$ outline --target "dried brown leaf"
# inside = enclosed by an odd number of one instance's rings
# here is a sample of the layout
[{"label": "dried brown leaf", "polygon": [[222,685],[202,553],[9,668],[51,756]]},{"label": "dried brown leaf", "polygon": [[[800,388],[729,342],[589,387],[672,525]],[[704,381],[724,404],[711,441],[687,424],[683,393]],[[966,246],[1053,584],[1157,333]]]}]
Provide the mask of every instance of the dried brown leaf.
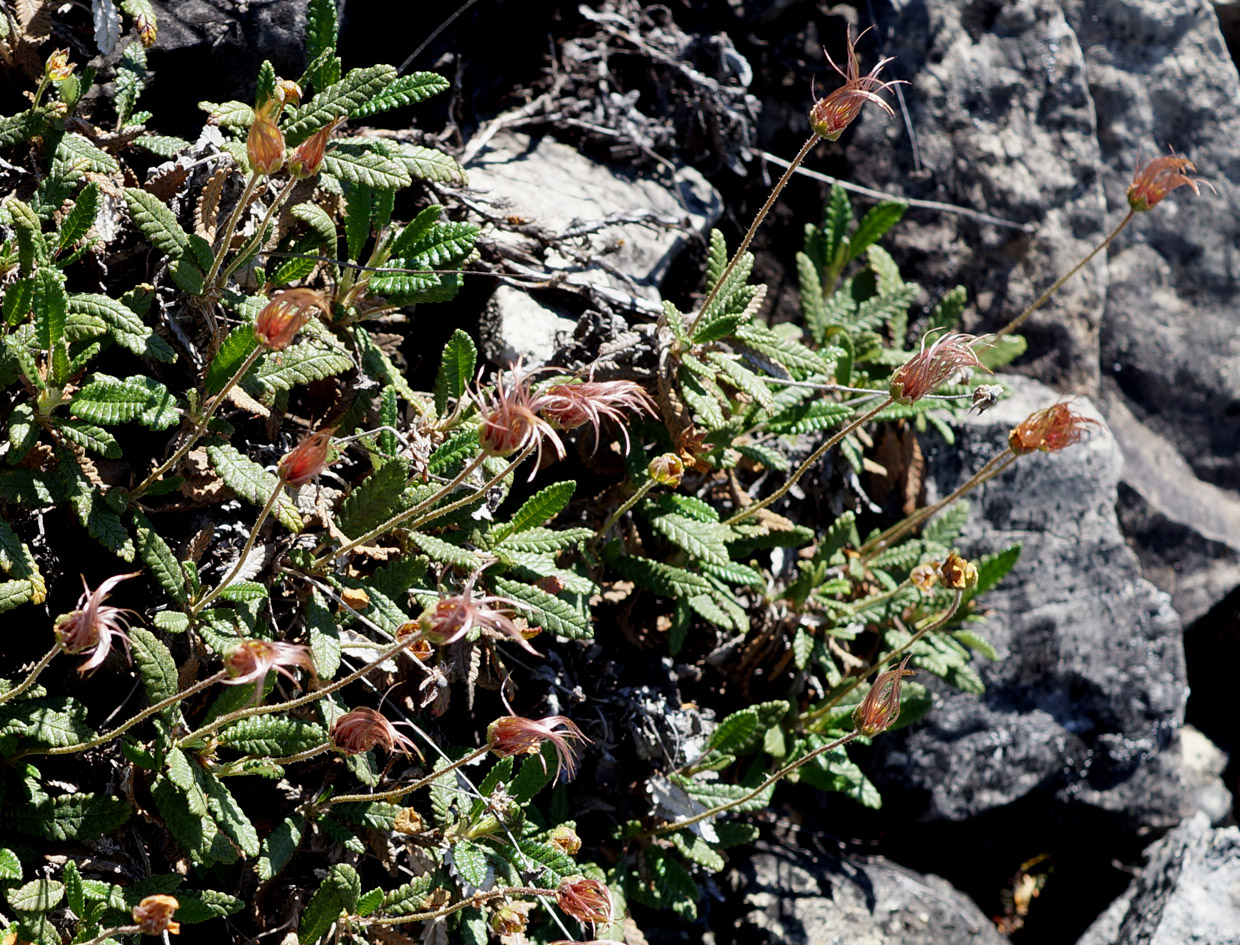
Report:
[{"label": "dried brown leaf", "polygon": [[194,219],[195,232],[209,242],[214,243],[218,225],[219,207],[224,185],[230,173],[225,169],[220,167],[208,180],[202,190],[195,208]]}]

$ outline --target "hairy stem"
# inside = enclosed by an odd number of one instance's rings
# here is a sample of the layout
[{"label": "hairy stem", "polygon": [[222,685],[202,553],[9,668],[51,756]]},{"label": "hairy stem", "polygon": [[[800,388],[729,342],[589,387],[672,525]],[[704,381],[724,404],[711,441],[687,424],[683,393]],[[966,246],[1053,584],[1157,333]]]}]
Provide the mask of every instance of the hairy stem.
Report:
[{"label": "hairy stem", "polygon": [[430,911],[386,918],[365,918],[360,920],[360,924],[376,926],[391,926],[444,917],[470,907],[479,905],[495,899],[525,896],[544,898],[554,898],[557,890],[532,887],[507,887],[478,893],[456,903]]},{"label": "hairy stem", "polygon": [[596,532],[592,541],[598,542],[618,521],[626,513],[650,491],[658,483],[653,479],[647,479],[630,498],[617,508],[602,526]]},{"label": "hairy stem", "polygon": [[867,561],[911,530],[917,527],[946,507],[956,501],[966,493],[1002,472],[1017,458],[1009,448],[991,459],[973,476],[946,497],[930,505],[923,507],[878,535],[866,541],[859,550],[863,562]]},{"label": "hairy stem", "polygon": [[207,406],[194,429],[182,445],[174,451],[173,455],[145,478],[131,493],[132,498],[138,498],[167,472],[173,469],[197,442],[206,429],[213,414],[234,386],[242,379],[265,350],[260,344],[249,355],[223,387]]},{"label": "hairy stem", "polygon": [[726,525],[734,524],[769,506],[786,494],[805,472],[812,466],[831,448],[837,444],[848,434],[873,418],[892,403],[892,398],[888,395],[884,400],[871,410],[852,420],[815,450],[795,472],[772,494],[760,501],[747,506],[725,521]]},{"label": "hairy stem", "polygon": [[693,319],[689,323],[686,330],[691,337],[697,323],[709,308],[728,279],[740,259],[747,250],[757,230],[797,168],[819,140],[819,136],[815,134],[808,139],[794,158],[788,165],[784,173],[779,179],[748,229],[739,247],[735,252],[720,278],[712,288]]},{"label": "hairy stem", "polygon": [[486,755],[490,750],[490,746],[486,745],[479,748],[422,778],[407,785],[379,793],[344,795],[332,797],[316,806],[320,808],[343,803],[395,800],[423,788],[448,773],[469,764]]},{"label": "hairy stem", "polygon": [[995,334],[996,338],[1013,332],[1050,298],[1056,291],[1100,252],[1106,249],[1134,217],[1136,211],[1130,210],[1112,232],[1108,235],[1069,271],[1059,278],[1019,315]]},{"label": "hairy stem", "polygon": [[280,476],[276,485],[261,512],[234,566],[222,581],[204,597],[190,607],[190,617],[196,617],[212,601],[227,588],[241,570],[255,543],[261,529],[282,493],[286,483],[284,477]]},{"label": "hairy stem", "polygon": [[257,231],[251,239],[246,243],[220,275],[220,282],[226,284],[229,276],[245,261],[249,254],[259,247],[275,213],[283,204],[297,182],[297,178],[291,178],[278,194],[266,212],[262,221]]},{"label": "hairy stem", "polygon": [[131,935],[136,934],[142,931],[140,926],[136,925],[128,925],[110,928],[103,931],[98,935],[93,938],[82,943],[79,945],[97,945],[121,935]]},{"label": "hairy stem", "polygon": [[216,278],[241,217],[249,203],[263,175],[254,170],[250,176],[222,231],[220,244],[209,271],[204,279],[204,292],[210,292],[215,286]]},{"label": "hairy stem", "polygon": [[31,687],[52,659],[62,649],[58,642],[42,657],[23,681],[15,687],[0,694],[0,705],[20,695]]},{"label": "hairy stem", "polygon": [[221,671],[141,711],[117,728],[87,741],[72,745],[29,749],[12,756],[14,759],[29,755],[60,755],[80,753],[104,745],[132,728],[145,719],[199,692],[213,684],[227,678],[227,671]]}]

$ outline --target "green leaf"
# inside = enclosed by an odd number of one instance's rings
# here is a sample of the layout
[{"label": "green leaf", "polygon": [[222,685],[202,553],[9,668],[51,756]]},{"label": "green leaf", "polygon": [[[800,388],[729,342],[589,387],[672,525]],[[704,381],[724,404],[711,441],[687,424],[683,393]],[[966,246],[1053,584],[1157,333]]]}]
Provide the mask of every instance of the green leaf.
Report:
[{"label": "green leaf", "polygon": [[208,809],[221,828],[246,856],[255,857],[260,853],[260,847],[256,831],[248,817],[225,785],[217,778],[204,770],[199,770],[195,774],[203,788],[207,798]]},{"label": "green leaf", "polygon": [[34,311],[38,342],[42,349],[47,350],[58,344],[63,339],[68,305],[68,300],[64,285],[64,275],[58,270],[41,266],[34,274],[32,305]]},{"label": "green leaf", "polygon": [[579,545],[591,538],[594,533],[592,529],[582,528],[562,529],[558,530],[546,528],[531,528],[505,537],[498,543],[500,551],[544,555],[551,555],[568,548]]},{"label": "green leaf", "polygon": [[409,466],[405,460],[394,460],[383,465],[352,490],[342,503],[336,519],[337,527],[348,537],[357,537],[380,525],[405,506],[402,498],[408,482]]},{"label": "green leaf", "polygon": [[524,502],[508,523],[502,524],[492,529],[491,535],[494,540],[499,541],[514,533],[518,533],[539,525],[553,518],[568,505],[576,489],[576,482],[572,480],[565,480],[544,488]]},{"label": "green leaf", "polygon": [[[120,170],[119,165],[114,157],[94,145],[85,136],[71,132],[63,136],[57,144],[54,154],[54,174],[58,169],[61,174],[70,179],[76,179],[81,173],[86,171],[102,174],[117,174]],[[62,166],[56,169],[57,164]]]},{"label": "green leaf", "polygon": [[608,561],[622,576],[659,595],[673,599],[686,599],[695,595],[712,592],[713,588],[707,579],[690,571],[635,555],[613,556],[608,555]]},{"label": "green leaf", "polygon": [[271,402],[276,394],[300,385],[305,385],[351,370],[355,366],[353,360],[344,349],[319,339],[309,339],[282,350],[268,352],[259,359],[254,369],[241,384],[265,402]]},{"label": "green leaf", "polygon": [[174,362],[177,356],[167,342],[145,326],[140,317],[124,304],[103,295],[91,294],[74,294],[68,298],[68,308],[70,315],[77,313],[99,317],[108,327],[109,334],[121,346],[135,354],[168,363]]},{"label": "green leaf", "polygon": [[0,881],[7,882],[14,882],[20,880],[22,873],[20,858],[11,850],[6,848],[0,848]]},{"label": "green leaf", "polygon": [[646,852],[646,865],[654,884],[654,906],[669,908],[685,921],[697,920],[697,903],[701,895],[698,887],[685,867],[662,850],[650,846]]},{"label": "green leaf", "polygon": [[991,643],[974,631],[963,629],[952,631],[952,637],[959,642],[970,649],[981,654],[990,661],[995,661],[999,659],[998,652]]},{"label": "green leaf", "polygon": [[830,374],[830,367],[820,355],[796,341],[778,334],[758,321],[751,321],[739,327],[731,344],[737,350],[751,352],[795,374]]},{"label": "green leaf", "polygon": [[765,410],[773,412],[776,408],[776,403],[764,381],[759,377],[744,367],[733,358],[721,352],[716,351],[708,353],[707,358],[733,386],[747,394]]},{"label": "green leaf", "polygon": [[841,249],[848,246],[848,231],[854,219],[853,211],[846,190],[838,184],[833,185],[824,213],[824,220],[821,233],[824,239],[824,256],[819,262],[822,268],[832,265],[837,256],[841,256]]},{"label": "green leaf", "polygon": [[261,466],[228,445],[208,447],[207,452],[214,469],[229,488],[245,501],[260,508],[266,504],[275,490],[280,487],[281,491],[273,511],[285,528],[294,533],[300,532],[304,525],[292,501],[283,491],[283,487],[276,476],[265,471]]},{"label": "green leaf", "polygon": [[936,329],[953,329],[959,324],[960,318],[967,304],[967,289],[963,286],[956,286],[943,295],[931,314],[926,327],[927,331],[932,331]]},{"label": "green leaf", "polygon": [[158,250],[174,260],[181,258],[189,250],[189,236],[182,228],[169,208],[155,196],[139,188],[125,188],[125,200],[136,225]]},{"label": "green leaf", "polygon": [[42,877],[5,892],[5,897],[11,907],[17,912],[38,913],[47,912],[56,907],[64,897],[65,888],[63,883]]},{"label": "green leaf", "polygon": [[985,555],[977,560],[978,580],[976,585],[970,592],[971,596],[975,597],[985,593],[996,585],[1012,568],[1019,558],[1022,548],[1021,544],[1015,544],[998,553]]},{"label": "green leaf", "polygon": [[350,114],[353,118],[362,117],[394,108],[418,103],[433,95],[448,89],[451,83],[445,78],[433,72],[415,72],[399,77],[381,92],[361,105]]},{"label": "green leaf", "polygon": [[251,324],[243,324],[232,330],[224,340],[207,370],[205,385],[205,391],[209,396],[218,393],[236,372],[258,343]]},{"label": "green leaf", "polygon": [[162,537],[155,532],[152,523],[140,512],[134,509],[132,519],[135,531],[135,540],[139,557],[150,570],[160,585],[173,601],[182,606],[187,600],[185,578],[177,558]]},{"label": "green leaf", "polygon": [[300,845],[305,834],[307,822],[303,815],[295,813],[283,820],[262,842],[258,859],[255,865],[256,873],[260,882],[267,882],[280,873],[290,861]]},{"label": "green leaf", "polygon": [[725,544],[736,536],[727,525],[701,522],[682,515],[672,513],[651,518],[651,525],[676,545],[684,550],[692,557],[700,561],[726,568],[732,563]]},{"label": "green leaf", "polygon": [[254,109],[248,104],[238,101],[230,101],[222,103],[215,103],[207,101],[200,101],[197,107],[208,113],[209,119],[222,128],[235,131],[245,131],[253,124],[255,117]]},{"label": "green leaf", "polygon": [[73,207],[65,217],[61,225],[58,240],[58,247],[61,252],[72,246],[87,235],[90,228],[95,222],[99,207],[99,186],[94,182],[90,182],[79,192]]},{"label": "green leaf", "polygon": [[678,831],[669,836],[677,849],[685,858],[703,867],[712,872],[720,872],[726,864],[724,858],[706,840],[701,837],[686,831]]},{"label": "green leaf", "polygon": [[327,732],[316,723],[298,719],[270,715],[245,718],[221,730],[219,740],[225,746],[249,754],[274,757],[298,754],[323,744],[327,741]]},{"label": "green leaf", "polygon": [[363,185],[379,190],[396,190],[407,186],[413,181],[403,164],[387,157],[375,150],[362,144],[345,141],[337,143],[324,157],[322,170],[342,181]]},{"label": "green leaf", "polygon": [[806,253],[798,252],[796,259],[802,316],[810,335],[819,346],[826,342],[830,321],[824,301],[823,292],[818,270],[813,260]]},{"label": "green leaf", "polygon": [[90,793],[83,793],[43,799],[23,805],[6,805],[5,824],[8,828],[39,837],[44,840],[61,842],[93,839],[111,831],[125,822],[131,813],[129,805],[122,798]]},{"label": "green leaf", "polygon": [[265,585],[252,581],[237,581],[220,591],[219,598],[234,602],[247,602],[267,599],[269,595]]},{"label": "green leaf", "polygon": [[457,871],[466,882],[475,887],[484,887],[487,883],[490,870],[485,851],[479,845],[467,840],[461,840],[452,846],[452,854],[453,862]]},{"label": "green leaf", "polygon": [[991,338],[988,346],[977,351],[978,359],[982,365],[992,371],[997,370],[1024,354],[1027,348],[1027,342],[1023,335],[1006,335],[1001,337]]},{"label": "green leaf", "polygon": [[380,909],[383,914],[389,916],[397,916],[417,913],[425,910],[431,894],[439,884],[439,879],[435,873],[428,873],[398,887],[387,893],[382,902]]},{"label": "green leaf", "polygon": [[144,89],[147,76],[147,62],[145,50],[141,43],[136,41],[129,43],[116,67],[116,72],[114,101],[117,114],[118,124],[121,128],[128,124],[139,96]]},{"label": "green leaf", "polygon": [[154,704],[175,695],[179,691],[177,667],[168,648],[151,632],[142,627],[132,626],[129,631],[132,652],[144,685],[150,703]]},{"label": "green leaf", "polygon": [[435,406],[438,413],[443,414],[450,400],[459,400],[463,397],[476,369],[477,349],[471,337],[460,329],[456,329],[445,346],[434,388]]},{"label": "green leaf", "polygon": [[118,442],[110,432],[102,428],[80,420],[66,419],[55,419],[53,424],[66,438],[86,449],[110,459],[119,459],[123,454]]},{"label": "green leaf", "polygon": [[438,150],[421,146],[403,144],[400,148],[398,156],[407,171],[413,178],[436,183],[452,183],[460,185],[467,185],[467,175],[459,163],[452,157]]},{"label": "green leaf", "polygon": [[356,870],[347,864],[336,864],[329,869],[328,874],[303,911],[297,933],[299,944],[307,945],[320,939],[343,913],[355,911],[361,892],[361,882]]},{"label": "green leaf", "polygon": [[162,611],[154,614],[153,621],[156,627],[169,633],[183,633],[188,629],[189,619],[187,615],[178,611]]},{"label": "green leaf", "polygon": [[514,600],[521,609],[527,612],[531,626],[540,626],[546,631],[571,639],[585,639],[593,636],[593,628],[588,614],[572,604],[533,586],[498,576],[494,581],[498,593]]},{"label": "green leaf", "polygon": [[377,65],[350,70],[341,80],[326,88],[320,89],[307,105],[296,112],[295,117],[282,128],[289,147],[295,146],[332,121],[350,115],[393,83],[397,76],[397,70],[389,65]]},{"label": "green leaf", "polygon": [[103,374],[95,374],[90,382],[83,386],[74,397],[70,409],[73,415],[91,423],[107,425],[137,420],[150,429],[161,430],[177,425],[181,420],[175,399],[163,384],[142,375],[119,379]]},{"label": "green leaf", "polygon": [[[308,62],[333,54],[338,42],[338,26],[335,0],[310,0],[306,8],[305,52]],[[315,91],[320,92],[338,81],[340,77],[339,60],[336,60],[334,69],[325,63],[311,73],[310,77]]]},{"label": "green leaf", "polygon": [[856,259],[901,220],[909,205],[903,201],[885,201],[877,204],[864,216],[851,236],[847,257],[849,261]]},{"label": "green leaf", "polygon": [[42,232],[40,219],[31,207],[15,197],[9,197],[4,206],[8,211],[18,242],[20,268],[23,275],[31,273],[37,264],[45,262],[48,258],[48,248]]},{"label": "green leaf", "polygon": [[0,517],[0,567],[11,577],[29,582],[31,586],[31,601],[36,604],[43,603],[46,597],[46,585],[37,563],[28,545],[22,542],[17,534],[4,519]]}]

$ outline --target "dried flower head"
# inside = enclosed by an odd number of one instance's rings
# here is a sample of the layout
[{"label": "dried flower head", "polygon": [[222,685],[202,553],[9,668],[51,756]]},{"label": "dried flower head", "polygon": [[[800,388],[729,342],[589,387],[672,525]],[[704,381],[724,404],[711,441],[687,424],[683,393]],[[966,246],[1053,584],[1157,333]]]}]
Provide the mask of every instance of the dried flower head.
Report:
[{"label": "dried flower head", "polygon": [[1009,448],[1018,456],[1036,451],[1057,452],[1084,439],[1092,426],[1101,427],[1099,422],[1074,411],[1068,403],[1061,402],[1034,412],[1009,432]]},{"label": "dried flower head", "polygon": [[858,732],[867,737],[872,737],[886,730],[898,718],[900,711],[900,693],[903,676],[913,676],[913,671],[905,669],[910,657],[906,655],[898,667],[880,673],[866,695],[853,714],[853,720]]},{"label": "dried flower head", "polygon": [[1127,191],[1127,201],[1134,212],[1146,212],[1156,205],[1170,192],[1181,186],[1190,186],[1196,195],[1200,195],[1198,184],[1204,183],[1214,191],[1213,186],[1208,181],[1187,176],[1183,171],[1194,172],[1196,167],[1187,159],[1176,155],[1173,150],[1171,154],[1155,158],[1142,168],[1138,168]]},{"label": "dried flower head", "polygon": [[565,824],[561,824],[553,829],[548,835],[548,843],[556,847],[566,854],[572,856],[577,854],[581,847],[581,841],[579,836],[573,828]]},{"label": "dried flower head", "polygon": [[630,447],[623,410],[639,413],[644,411],[653,416],[657,415],[654,402],[641,386],[630,380],[587,381],[570,384],[553,385],[537,397],[540,413],[562,430],[572,430],[587,424],[593,428],[597,448],[601,422],[604,417],[614,420],[619,426],[625,441],[626,453]]},{"label": "dried flower head", "polygon": [[144,897],[132,910],[133,921],[144,935],[153,936],[162,935],[165,931],[171,934],[179,934],[181,924],[172,920],[172,916],[179,908],[179,902],[173,895],[157,894]]},{"label": "dried flower head", "polygon": [[296,147],[288,159],[287,166],[290,175],[296,179],[308,178],[317,174],[325,156],[326,148],[331,135],[345,119],[341,117],[334,120],[316,132]]},{"label": "dried flower head", "polygon": [[518,902],[509,902],[493,908],[489,922],[491,929],[502,936],[516,935],[525,931],[528,924],[528,913],[533,904]]},{"label": "dried flower head", "polygon": [[309,648],[303,645],[250,639],[239,642],[224,659],[224,665],[230,677],[222,682],[231,685],[240,685],[252,682],[256,683],[255,694],[256,701],[262,694],[268,674],[274,670],[295,682],[297,678],[286,667],[299,666],[313,674],[315,667]]},{"label": "dried flower head", "polygon": [[526,754],[539,754],[542,744],[551,742],[557,755],[556,782],[563,773],[569,781],[576,775],[576,761],[573,748],[569,743],[570,739],[586,743],[590,741],[571,720],[564,716],[554,715],[538,721],[517,716],[508,716],[498,719],[490,724],[487,735],[489,748],[498,758]]},{"label": "dried flower head", "polygon": [[613,920],[614,909],[610,890],[604,883],[590,879],[564,880],[556,890],[556,903],[562,911],[580,921],[596,924],[609,923]]},{"label": "dried flower head", "polygon": [[363,707],[351,710],[338,718],[331,729],[331,736],[335,749],[345,754],[362,754],[380,744],[388,753],[397,750],[407,755],[412,751],[421,754],[412,740],[396,730],[393,724],[377,710]]},{"label": "dried flower head", "polygon": [[647,466],[647,473],[656,483],[673,488],[679,485],[684,475],[685,467],[681,458],[674,453],[668,452],[655,457]]},{"label": "dried flower head", "polygon": [[963,333],[950,333],[941,337],[928,348],[923,347],[921,351],[902,366],[893,374],[889,387],[890,395],[897,403],[908,405],[935,391],[963,370],[974,368],[986,369],[980,362],[972,346],[978,341],[976,336]]},{"label": "dried flower head", "polygon": [[270,175],[278,171],[284,162],[285,150],[284,137],[274,117],[269,116],[267,109],[259,109],[250,127],[247,138],[247,157],[253,171],[259,174]]},{"label": "dried flower head", "polygon": [[277,294],[260,311],[255,321],[254,332],[260,343],[273,350],[282,350],[290,344],[298,332],[309,320],[313,311],[318,310],[326,315],[331,309],[325,296],[316,290],[305,288],[293,288]]},{"label": "dried flower head", "polygon": [[73,73],[76,67],[69,59],[69,48],[60,48],[53,51],[45,62],[45,76],[52,81],[62,81],[69,78]]},{"label": "dried flower head", "polygon": [[491,605],[517,606],[517,602],[507,598],[491,595],[475,595],[473,590],[477,575],[472,575],[460,594],[441,599],[421,615],[419,622],[424,637],[439,647],[464,639],[475,626],[508,636],[530,653],[538,655],[508,613]]},{"label": "dried flower head", "polygon": [[551,443],[560,459],[566,456],[564,445],[550,422],[539,414],[543,399],[532,391],[530,376],[524,373],[519,362],[512,369],[510,377],[497,381],[494,393],[488,402],[476,396],[482,415],[482,423],[479,433],[480,446],[487,455],[509,456],[533,444],[538,446],[538,465],[541,465],[543,438]]},{"label": "dried flower head", "polygon": [[868,75],[861,77],[855,50],[856,43],[851,39],[850,28],[846,33],[847,59],[847,71],[843,70],[827,55],[828,62],[845,79],[845,84],[815,103],[809,117],[811,128],[816,135],[829,141],[836,141],[847,127],[854,121],[867,101],[875,103],[890,117],[894,115],[894,110],[876,91],[888,91],[898,84],[907,84],[903,80],[881,81],[877,75],[893,58],[881,58]]},{"label": "dried flower head", "polygon": [[932,562],[915,566],[910,573],[910,582],[924,594],[931,594],[939,579],[939,565]]},{"label": "dried flower head", "polygon": [[398,833],[409,835],[420,833],[426,829],[423,819],[419,813],[413,808],[402,808],[394,817],[394,830]]},{"label": "dried flower head", "polygon": [[77,609],[58,618],[54,626],[54,633],[62,649],[68,654],[79,654],[93,649],[91,657],[78,668],[80,673],[89,673],[102,664],[110,652],[114,641],[119,640],[125,650],[127,658],[129,653],[128,622],[126,615],[133,611],[103,604],[117,584],[124,580],[137,577],[139,572],[112,576],[103,582],[92,592],[83,577],[84,592],[77,601]]},{"label": "dried flower head", "polygon": [[982,384],[973,390],[971,410],[976,410],[979,415],[997,405],[1004,392],[1002,384]]},{"label": "dried flower head", "polygon": [[952,550],[939,569],[940,576],[946,588],[957,591],[965,591],[977,585],[978,573],[976,566]]},{"label": "dried flower head", "polygon": [[306,483],[321,473],[328,464],[328,458],[334,428],[328,428],[312,434],[280,459],[277,468],[280,479],[287,484],[296,486]]}]

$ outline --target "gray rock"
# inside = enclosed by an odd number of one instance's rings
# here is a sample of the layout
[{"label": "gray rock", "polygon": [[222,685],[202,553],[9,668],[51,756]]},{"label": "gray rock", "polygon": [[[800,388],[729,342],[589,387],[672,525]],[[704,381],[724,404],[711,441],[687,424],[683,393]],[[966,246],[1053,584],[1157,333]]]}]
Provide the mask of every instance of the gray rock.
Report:
[{"label": "gray rock", "polygon": [[749,912],[742,921],[735,939],[753,945],[986,945],[998,945],[1007,941],[969,898],[938,876],[917,873],[879,857],[842,856],[832,851],[813,851],[762,846],[739,866],[733,883]]},{"label": "gray rock", "polygon": [[497,225],[484,234],[511,262],[512,267],[535,278],[585,288],[606,304],[658,313],[658,287],[673,259],[689,240],[702,238],[722,212],[721,198],[699,173],[687,167],[677,170],[672,184],[614,166],[600,164],[555,140],[500,132],[467,163],[473,199],[492,208]]},{"label": "gray rock", "polygon": [[[1122,461],[1118,444],[1103,425],[1086,440],[1059,453],[1022,456],[1009,470],[971,494],[972,512],[963,547],[976,557],[1020,542],[1024,550],[1008,578],[983,599],[991,617],[983,630],[1002,658],[978,667],[987,691],[980,699],[931,683],[937,704],[922,723],[878,741],[880,790],[924,798],[926,818],[963,820],[1034,795],[1058,809],[1105,813],[1117,829],[1167,829],[1195,810],[1200,798],[1177,743],[1187,695],[1180,623],[1165,596],[1141,577],[1138,563],[1119,530],[1114,508]],[[1051,389],[1023,378],[1009,377],[1014,396],[964,425],[956,448],[928,449],[927,468],[934,470],[928,492],[944,495],[1005,446],[1007,431],[1033,411],[1060,399]],[[1101,417],[1088,402],[1078,398],[1074,408],[1097,421]]]},{"label": "gray rock", "polygon": [[[897,230],[896,243],[917,258],[920,281],[947,286],[959,281],[969,286],[977,311],[967,319],[972,330],[994,329],[1007,322],[1117,224],[1127,211],[1125,192],[1136,165],[1174,144],[1220,192],[1180,190],[1134,222],[1025,325],[1031,348],[1018,369],[1098,399],[1127,460],[1124,481],[1136,534],[1154,544],[1139,549],[1154,581],[1171,593],[1186,619],[1197,619],[1240,581],[1240,455],[1234,446],[1240,407],[1240,348],[1235,329],[1235,251],[1240,231],[1235,180],[1240,169],[1240,81],[1207,0],[894,0],[879,22],[884,44],[913,86],[904,90],[916,147],[901,126],[871,109],[864,114],[847,151],[856,156],[854,179],[879,188],[962,205],[1039,227],[1032,237],[947,215]],[[1193,553],[1177,557],[1175,535],[1181,535]]]},{"label": "gray rock", "polygon": [[480,326],[480,339],[484,355],[496,364],[512,364],[520,358],[527,364],[542,365],[552,361],[556,352],[574,332],[578,322],[562,310],[541,302],[525,292],[507,285],[500,285],[489,302]]},{"label": "gray rock", "polygon": [[1234,826],[1213,830],[1206,815],[1200,814],[1187,821],[1147,850],[1147,863],[1127,891],[1104,912],[1079,941],[1077,945],[1240,945],[1240,829]]}]

